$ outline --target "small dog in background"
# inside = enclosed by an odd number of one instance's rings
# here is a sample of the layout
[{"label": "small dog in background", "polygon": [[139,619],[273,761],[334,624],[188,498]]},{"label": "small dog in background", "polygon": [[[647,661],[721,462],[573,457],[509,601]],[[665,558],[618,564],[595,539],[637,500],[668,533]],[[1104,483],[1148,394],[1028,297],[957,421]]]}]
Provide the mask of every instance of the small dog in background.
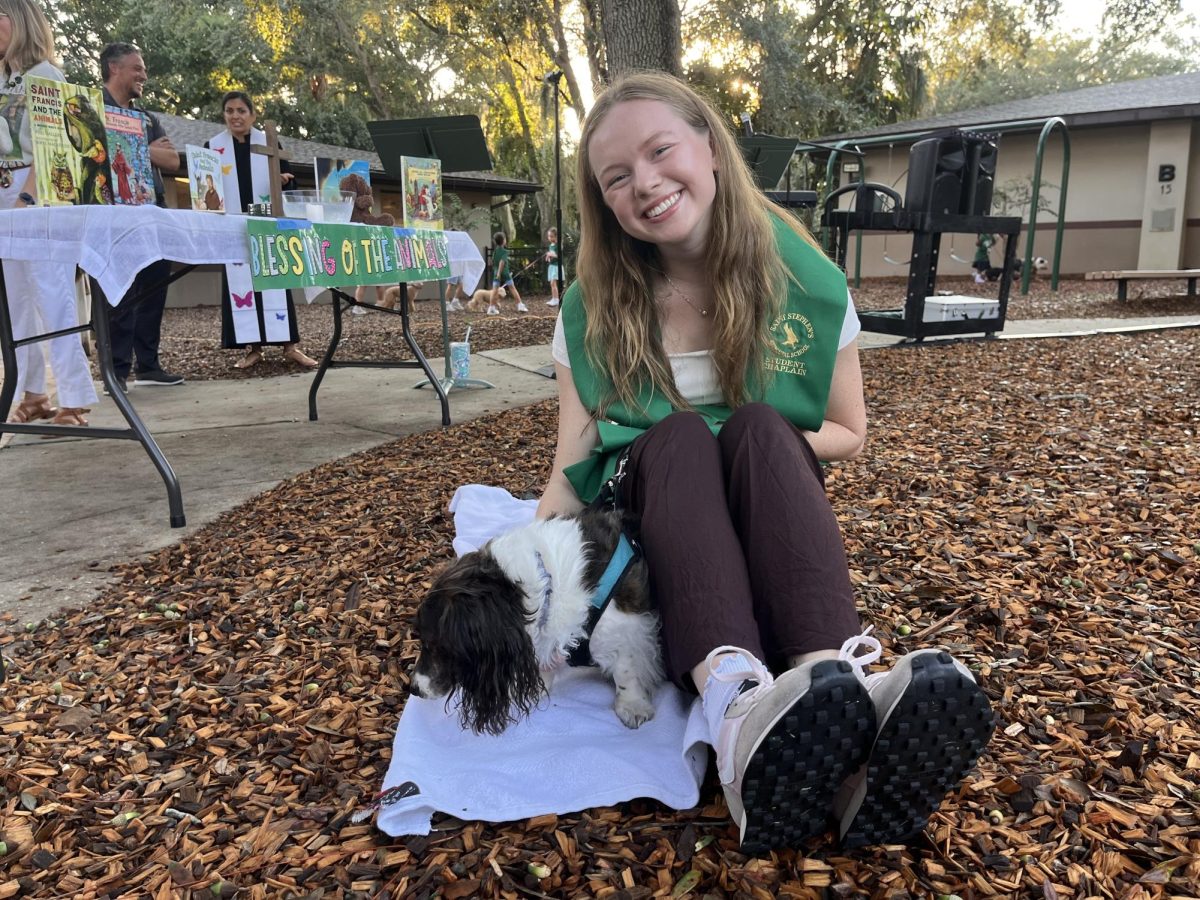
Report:
[{"label": "small dog in background", "polygon": [[[438,576],[416,615],[416,629],[422,648],[410,682],[415,695],[433,700],[459,692],[461,725],[478,733],[497,734],[531,712],[547,691],[547,678],[564,665],[581,641],[588,640],[592,660],[616,686],[614,710],[624,725],[634,729],[654,717],[653,693],[664,678],[659,645],[659,620],[650,603],[646,566],[640,556],[629,557],[622,547],[623,517],[615,511],[586,510],[575,516],[540,520],[506,533],[450,563]],[[625,568],[588,639],[589,616],[596,594],[613,559]]]},{"label": "small dog in background", "polygon": [[[1050,272],[1050,264],[1046,258],[1038,256],[1033,259],[1031,264],[1032,278],[1036,279],[1044,276]],[[983,271],[987,281],[992,282],[998,281],[1005,270],[1001,267],[990,267]],[[1023,262],[1022,258],[1015,258],[1013,264],[1013,278],[1020,278],[1023,271]]]},{"label": "small dog in background", "polygon": [[499,300],[507,297],[507,292],[503,286],[488,289],[480,288],[473,293],[466,304],[467,310],[477,311],[481,308],[485,309],[492,306],[498,306]]},{"label": "small dog in background", "polygon": [[[400,300],[400,293],[401,289],[399,285],[392,285],[385,290],[383,297],[377,305],[386,309],[394,309],[398,307]],[[424,282],[410,282],[408,285],[410,302],[414,301],[417,294],[424,287]]]}]

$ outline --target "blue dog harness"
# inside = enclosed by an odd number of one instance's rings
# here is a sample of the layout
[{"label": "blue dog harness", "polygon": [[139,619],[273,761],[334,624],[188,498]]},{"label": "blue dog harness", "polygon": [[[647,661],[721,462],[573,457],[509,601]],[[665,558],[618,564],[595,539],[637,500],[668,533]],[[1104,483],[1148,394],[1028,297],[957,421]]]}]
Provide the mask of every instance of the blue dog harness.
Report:
[{"label": "blue dog harness", "polygon": [[639,545],[622,533],[613,554],[604,571],[591,598],[583,635],[577,643],[571,647],[566,664],[572,667],[590,666],[595,664],[590,651],[590,639],[600,618],[608,607],[617,589],[634,563],[641,559],[642,555]]}]

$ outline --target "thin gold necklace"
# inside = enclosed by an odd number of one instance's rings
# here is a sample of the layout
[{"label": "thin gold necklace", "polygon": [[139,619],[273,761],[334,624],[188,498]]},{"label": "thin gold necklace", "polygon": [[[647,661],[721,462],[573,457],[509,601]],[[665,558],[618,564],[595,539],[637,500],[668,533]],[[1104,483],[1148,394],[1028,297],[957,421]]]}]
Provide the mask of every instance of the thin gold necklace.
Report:
[{"label": "thin gold necklace", "polygon": [[670,277],[664,272],[660,272],[667,281],[670,286],[686,303],[703,317],[706,317],[710,314],[708,309],[699,307],[687,294],[680,289]]}]

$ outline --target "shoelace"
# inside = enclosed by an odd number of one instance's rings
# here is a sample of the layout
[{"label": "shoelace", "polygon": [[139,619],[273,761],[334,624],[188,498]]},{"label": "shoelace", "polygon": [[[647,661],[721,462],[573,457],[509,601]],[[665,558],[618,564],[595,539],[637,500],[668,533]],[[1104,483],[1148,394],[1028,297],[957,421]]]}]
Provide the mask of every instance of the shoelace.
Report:
[{"label": "shoelace", "polygon": [[[856,675],[869,690],[888,676],[888,672],[867,673],[868,666],[881,659],[882,649],[880,642],[869,634],[874,626],[868,626],[861,635],[852,636],[845,641],[839,650],[838,659],[849,663],[854,669]],[[864,646],[869,650],[862,655],[857,655],[857,651]]]},{"label": "shoelace", "polygon": [[[734,778],[734,746],[740,724],[734,720],[724,720],[728,707],[744,698],[749,704],[771,688],[774,682],[774,677],[761,661],[742,649],[731,645],[723,645],[712,650],[706,658],[705,665],[709,677],[718,682],[736,684],[751,681],[758,682],[751,687],[733,696],[720,710],[705,710],[717,755],[719,776],[723,784],[731,783]],[[720,662],[717,658],[727,654],[739,656],[749,664],[750,668],[736,671],[717,671]]]}]

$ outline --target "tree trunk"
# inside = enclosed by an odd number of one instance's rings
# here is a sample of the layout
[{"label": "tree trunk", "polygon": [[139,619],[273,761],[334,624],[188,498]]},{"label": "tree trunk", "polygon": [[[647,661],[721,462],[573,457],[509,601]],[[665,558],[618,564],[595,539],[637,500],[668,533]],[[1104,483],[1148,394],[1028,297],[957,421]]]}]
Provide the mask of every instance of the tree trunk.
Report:
[{"label": "tree trunk", "polygon": [[[544,184],[542,179],[533,135],[526,108],[523,94],[517,82],[509,57],[505,55],[500,58],[500,69],[512,94],[526,152],[528,164],[528,177],[533,181]],[[548,220],[551,203],[547,196],[548,191],[544,190],[535,194],[540,220],[544,222]]]},{"label": "tree trunk", "polygon": [[608,79],[613,79],[625,72],[638,69],[657,69],[682,77],[680,15],[677,0],[600,0],[606,53]]},{"label": "tree trunk", "polygon": [[598,92],[607,80],[606,63],[604,57],[603,32],[601,21],[600,0],[580,0],[583,22],[583,38],[588,60],[593,92]]}]

